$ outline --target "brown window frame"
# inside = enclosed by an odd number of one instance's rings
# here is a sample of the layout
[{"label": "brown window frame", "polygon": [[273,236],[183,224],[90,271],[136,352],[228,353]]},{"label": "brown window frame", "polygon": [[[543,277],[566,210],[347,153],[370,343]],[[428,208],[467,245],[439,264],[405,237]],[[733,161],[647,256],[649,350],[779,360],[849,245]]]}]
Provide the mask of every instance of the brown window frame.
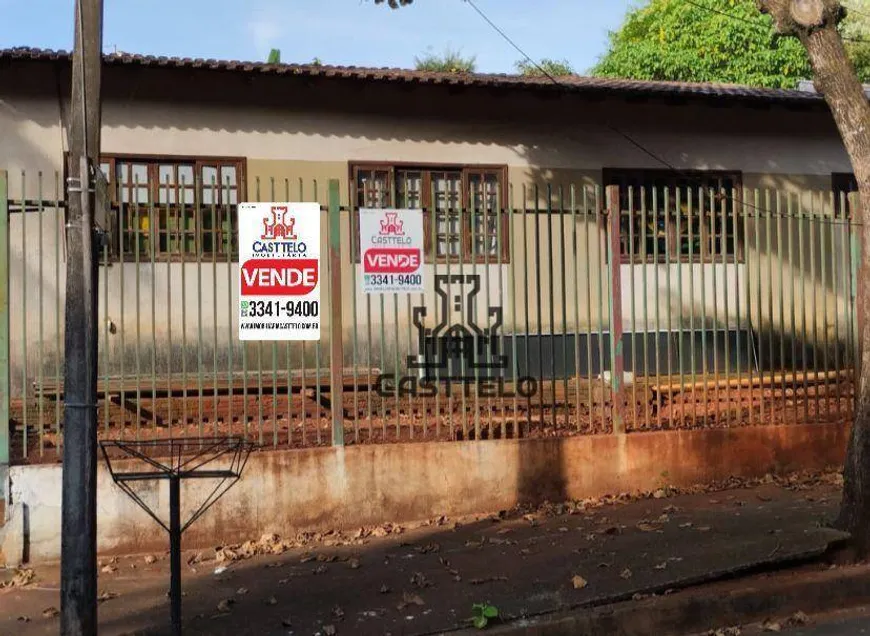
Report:
[{"label": "brown window frame", "polygon": [[[112,262],[134,262],[136,249],[125,249],[127,241],[133,244],[139,234],[145,242],[152,237],[142,230],[130,229],[122,222],[128,214],[130,219],[135,218],[134,188],[147,188],[148,202],[138,205],[140,212],[150,215],[152,208],[159,221],[167,220],[167,230],[158,228],[157,232],[166,236],[155,241],[155,262],[225,260],[228,255],[224,245],[229,242],[231,260],[238,261],[238,222],[237,205],[246,200],[247,178],[247,160],[243,157],[188,155],[162,155],[127,153],[105,153],[100,156],[100,165],[109,164],[108,187],[107,197],[114,213],[113,224],[119,235],[112,237],[109,257]],[[223,202],[228,186],[214,185],[214,203],[204,203],[202,194],[209,184],[202,184],[201,174],[204,168],[214,168],[220,177],[221,167],[235,167],[235,181],[236,203]],[[148,183],[137,186],[137,182],[118,183],[119,167],[121,163],[146,165]],[[193,201],[180,205],[182,186],[178,177],[178,168],[190,166],[194,179],[192,184],[184,183],[184,190],[192,191]],[[161,184],[159,179],[161,166],[173,165],[176,184]],[[213,212],[218,222],[210,229],[203,229],[205,216]],[[139,250],[139,262],[150,261],[151,252],[150,247]],[[160,203],[160,194],[173,191],[174,203]],[[193,229],[179,229],[179,221],[183,218],[192,219]],[[223,226],[227,219],[232,232],[228,242]],[[122,201],[120,194],[123,187],[129,189],[128,201]],[[207,241],[220,249],[205,249]],[[170,219],[176,223],[175,230],[170,229]],[[165,244],[168,249],[160,249]]]},{"label": "brown window frame", "polygon": [[[400,209],[396,204],[398,196],[397,173],[406,172],[419,172],[421,181],[420,203],[424,219],[424,262],[432,263],[434,243],[432,216],[432,178],[440,173],[459,173],[462,203],[461,220],[463,226],[460,232],[462,236],[459,256],[447,253],[437,254],[434,262],[438,264],[494,264],[510,262],[509,228],[510,216],[507,202],[507,165],[466,164],[448,164],[373,161],[349,163],[349,183],[351,208],[353,212],[350,223],[352,242],[351,262],[360,263],[359,236],[359,196],[358,187],[360,171],[378,171],[387,173],[387,182],[389,205]],[[470,202],[470,179],[476,175],[485,180],[486,175],[496,175],[501,229],[501,244],[496,246],[496,253],[474,253],[471,240],[471,225],[473,216],[467,213],[466,207]],[[487,219],[494,211],[484,212]],[[437,236],[457,236],[449,233]],[[498,225],[494,236],[498,237]]]},{"label": "brown window frame", "polygon": [[[663,215],[669,249],[667,255],[663,247],[659,247],[657,260],[655,250],[646,250],[641,254],[620,252],[621,263],[667,263],[669,258],[671,263],[709,263],[716,264],[745,262],[742,225],[744,219],[738,210],[734,226],[735,213],[742,204],[742,171],[706,170],[675,171],[663,169],[638,169],[606,168],[602,171],[604,185],[620,185],[620,214],[628,216],[628,206],[625,182],[648,183],[653,184],[645,187],[650,193],[654,188],[662,198],[665,187],[669,193],[669,208],[675,205],[675,192],[677,188],[684,189],[686,181],[698,180],[698,184],[691,184],[692,196],[693,218],[698,218],[699,209],[698,191],[704,189],[704,213],[698,240],[700,251],[691,255],[681,252],[674,213]],[[726,213],[726,227],[731,223],[733,231],[733,250],[728,250],[724,253],[709,249],[712,242],[721,240],[718,236],[711,241],[710,226],[711,215],[708,209],[711,191],[715,200],[715,216],[712,220],[714,227],[720,223],[723,194],[702,183],[706,180],[730,180],[733,184],[725,193],[725,198],[730,198],[730,192],[734,192],[734,198],[731,202],[731,210]],[[641,202],[636,196],[632,206],[635,216],[642,212]],[[620,236],[620,246],[630,238]],[[688,223],[680,223],[681,230],[688,227]],[[635,229],[635,241],[640,240]],[[657,200],[657,205],[661,207],[664,203]],[[688,203],[684,198],[681,205]],[[726,237],[725,246],[729,243]]]}]

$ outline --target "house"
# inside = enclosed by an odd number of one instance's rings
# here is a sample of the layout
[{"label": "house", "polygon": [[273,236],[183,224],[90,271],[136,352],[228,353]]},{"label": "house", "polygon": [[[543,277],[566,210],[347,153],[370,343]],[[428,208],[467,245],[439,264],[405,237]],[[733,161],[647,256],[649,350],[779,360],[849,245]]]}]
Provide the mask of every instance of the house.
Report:
[{"label": "house", "polygon": [[[116,224],[100,270],[101,382],[135,378],[137,393],[179,380],[204,395],[243,369],[263,380],[303,365],[319,379],[328,359],[328,344],[240,344],[235,325],[237,226],[234,207],[241,201],[319,200],[326,229],[329,181],[338,179],[340,192],[344,357],[347,368],[402,371],[416,353],[413,308],[435,302],[434,275],[420,297],[364,296],[359,290],[354,263],[354,211],[360,207],[424,208],[429,273],[479,274],[484,295],[475,310],[482,325],[492,307],[500,308],[510,375],[562,380],[598,375],[611,365],[610,327],[616,319],[627,336],[625,366],[635,375],[757,374],[847,368],[854,326],[850,222],[838,193],[850,191],[850,163],[823,99],[812,91],[581,77],[545,78],[171,58],[118,54],[105,56],[102,84],[102,163]],[[62,231],[66,137],[69,124],[70,59],[68,53],[33,49],[0,49],[0,169],[8,170],[11,344],[10,384],[14,396],[34,395],[60,377],[64,255]],[[605,186],[619,186],[619,237],[608,242]],[[24,407],[31,426],[57,426],[50,406]],[[250,409],[281,408],[275,393]],[[621,303],[609,303],[615,275],[619,278]],[[608,250],[621,252],[621,267],[610,268]],[[168,420],[196,418],[170,409]],[[243,415],[246,422],[264,419],[261,411]]]}]

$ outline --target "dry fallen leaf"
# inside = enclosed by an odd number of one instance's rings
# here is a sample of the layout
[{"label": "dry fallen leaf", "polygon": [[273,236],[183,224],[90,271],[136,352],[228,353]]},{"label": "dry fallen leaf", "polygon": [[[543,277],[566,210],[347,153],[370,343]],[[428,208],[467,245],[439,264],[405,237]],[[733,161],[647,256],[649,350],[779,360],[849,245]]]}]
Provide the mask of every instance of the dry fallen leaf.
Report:
[{"label": "dry fallen leaf", "polygon": [[0,583],[0,588],[11,587],[22,587],[27,585],[32,582],[35,576],[34,571],[29,568],[18,568],[16,572],[11,580],[6,582]]},{"label": "dry fallen leaf", "polygon": [[17,617],[17,621],[22,622],[26,622],[24,623],[30,622],[30,620],[29,616],[24,615]]},{"label": "dry fallen leaf", "polygon": [[390,592],[392,590],[386,584],[382,584],[382,585],[379,590],[381,594],[386,594]]},{"label": "dry fallen leaf", "polygon": [[711,527],[709,526],[700,526],[696,529],[700,532],[706,532],[711,530]]},{"label": "dry fallen leaf", "polygon": [[584,578],[578,575],[574,575],[571,580],[574,589],[581,589],[587,587],[588,583]]},{"label": "dry fallen leaf", "polygon": [[323,630],[324,635],[327,636],[335,636],[336,632],[336,628],[332,625],[324,625]]},{"label": "dry fallen leaf", "polygon": [[654,532],[658,530],[657,527],[649,523],[641,522],[636,525],[637,529],[643,532]]},{"label": "dry fallen leaf", "polygon": [[336,618],[342,618],[345,614],[343,610],[340,606],[337,605],[333,608],[332,613]]},{"label": "dry fallen leaf", "polygon": [[654,566],[654,569],[658,570],[662,570],[666,569],[667,565],[667,561],[661,563]]},{"label": "dry fallen leaf", "polygon": [[348,562],[349,567],[352,569],[358,569],[360,566],[360,560],[357,558],[351,558]]},{"label": "dry fallen leaf", "polygon": [[52,606],[47,608],[42,611],[42,616],[46,618],[52,618],[58,616],[59,612],[56,608]]},{"label": "dry fallen leaf", "polygon": [[770,632],[781,632],[782,628],[781,624],[777,621],[772,620],[768,619],[762,623],[762,627],[763,631]]},{"label": "dry fallen leaf", "polygon": [[287,618],[282,619],[282,626],[287,628],[292,627],[292,623],[290,617],[285,617]]},{"label": "dry fallen leaf", "polygon": [[786,624],[791,627],[792,626],[800,626],[808,624],[810,621],[809,617],[803,611],[798,611],[786,620]]},{"label": "dry fallen leaf", "polygon": [[222,599],[217,605],[218,611],[224,613],[229,611],[234,601],[233,599]]},{"label": "dry fallen leaf", "polygon": [[278,602],[276,597],[275,596],[271,596],[266,600],[266,604],[269,605],[276,605]]},{"label": "dry fallen leaf", "polygon": [[237,595],[244,595],[248,593],[248,589],[244,587],[240,587],[236,592]]},{"label": "dry fallen leaf", "polygon": [[157,559],[152,555],[146,555],[144,558],[144,562],[149,565],[155,563]]},{"label": "dry fallen leaf", "polygon": [[632,572],[629,568],[625,568],[620,574],[620,577],[624,579],[628,579],[632,577]]},{"label": "dry fallen leaf", "polygon": [[108,574],[114,573],[117,569],[115,566],[111,565],[106,565],[101,568],[101,573]]},{"label": "dry fallen leaf", "polygon": [[118,597],[118,594],[113,592],[108,591],[104,591],[99,594],[97,600],[101,603]]},{"label": "dry fallen leaf", "polygon": [[403,592],[403,596],[402,601],[397,607],[400,611],[409,605],[416,605],[421,606],[426,604],[419,595],[413,594],[408,594],[407,592]]}]

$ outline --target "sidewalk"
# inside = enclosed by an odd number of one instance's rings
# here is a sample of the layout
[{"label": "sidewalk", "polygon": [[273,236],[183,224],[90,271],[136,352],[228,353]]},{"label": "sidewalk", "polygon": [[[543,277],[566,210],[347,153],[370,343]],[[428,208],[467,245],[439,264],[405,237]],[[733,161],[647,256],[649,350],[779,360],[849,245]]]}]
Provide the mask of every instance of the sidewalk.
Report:
[{"label": "sidewalk", "polygon": [[[710,573],[736,572],[751,566],[821,553],[832,535],[819,526],[834,515],[839,502],[840,484],[835,474],[763,482],[719,491],[672,495],[660,490],[647,499],[581,502],[464,520],[440,519],[414,529],[384,527],[311,539],[280,553],[222,562],[214,561],[214,551],[186,553],[183,575],[185,634],[430,634],[469,627],[473,603],[491,602],[506,619],[527,617],[598,603],[612,602],[704,581]],[[164,554],[104,558],[99,587],[105,599],[100,605],[101,634],[164,633],[168,622],[168,557]],[[46,609],[59,608],[57,566],[36,567],[33,584],[0,590],[0,634],[36,635],[57,633],[59,619]],[[279,553],[288,546],[267,537],[261,545]],[[226,554],[232,558],[257,546],[253,543]],[[153,523],[143,515],[142,523]]]}]

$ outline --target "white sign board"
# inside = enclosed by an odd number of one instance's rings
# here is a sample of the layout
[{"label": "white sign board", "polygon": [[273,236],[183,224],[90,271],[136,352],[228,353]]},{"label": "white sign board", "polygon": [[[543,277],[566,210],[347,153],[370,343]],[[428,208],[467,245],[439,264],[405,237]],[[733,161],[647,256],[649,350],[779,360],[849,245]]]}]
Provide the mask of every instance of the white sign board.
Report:
[{"label": "white sign board", "polygon": [[423,292],[424,232],[422,211],[418,209],[360,209],[360,248],[363,292],[371,294]]},{"label": "white sign board", "polygon": [[316,203],[243,203],[238,206],[239,232],[239,318],[240,340],[320,340],[320,276],[320,206]]}]

